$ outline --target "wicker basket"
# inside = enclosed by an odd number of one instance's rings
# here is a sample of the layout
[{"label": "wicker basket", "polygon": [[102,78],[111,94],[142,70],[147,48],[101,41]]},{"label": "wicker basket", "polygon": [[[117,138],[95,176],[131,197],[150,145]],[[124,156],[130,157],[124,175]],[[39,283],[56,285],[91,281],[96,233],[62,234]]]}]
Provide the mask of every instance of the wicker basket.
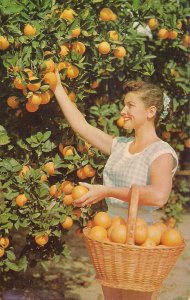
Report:
[{"label": "wicker basket", "polygon": [[144,292],[150,292],[157,291],[161,288],[163,281],[167,276],[185,246],[185,241],[181,246],[173,247],[159,246],[151,248],[145,247],[141,247],[134,245],[134,235],[138,206],[138,201],[139,195],[138,190],[134,185],[131,190],[131,199],[128,212],[128,229],[127,244],[120,244],[109,242],[101,242],[91,239],[88,235],[90,228],[84,228],[83,231],[85,244],[90,258],[96,273],[96,279],[101,285],[124,289],[134,290]]}]

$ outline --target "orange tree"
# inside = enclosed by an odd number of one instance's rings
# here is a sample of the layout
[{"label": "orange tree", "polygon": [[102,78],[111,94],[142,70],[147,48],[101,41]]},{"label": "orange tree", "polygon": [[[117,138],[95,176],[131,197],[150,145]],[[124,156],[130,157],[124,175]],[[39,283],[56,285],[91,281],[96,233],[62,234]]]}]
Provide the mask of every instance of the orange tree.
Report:
[{"label": "orange tree", "polygon": [[[70,99],[79,109],[90,123],[113,135],[125,135],[126,133],[122,127],[123,121],[119,113],[123,105],[122,82],[127,79],[141,79],[159,84],[171,98],[171,107],[172,117],[160,122],[158,131],[160,135],[180,153],[190,146],[188,133],[190,126],[188,104],[190,68],[189,55],[190,40],[189,29],[190,8],[185,0],[176,1],[106,0],[73,1],[43,0],[28,1],[2,0],[0,4],[0,73],[1,77],[0,110],[0,195],[1,200],[0,213],[0,268],[5,271],[10,270],[21,271],[39,261],[44,265],[47,260],[59,260],[60,255],[67,255],[69,251],[66,244],[66,234],[74,223],[80,228],[86,225],[97,210],[107,210],[104,201],[90,208],[76,209],[73,205],[73,188],[82,180],[92,183],[102,183],[102,171],[107,157],[95,149],[72,130],[60,111],[53,94],[56,83],[55,66],[60,70],[62,82]],[[167,215],[177,215],[182,209],[187,197],[181,198],[181,207],[177,207],[176,191],[166,209]],[[23,245],[18,252],[15,232],[22,232],[24,239]],[[74,198],[84,191],[75,189]],[[178,186],[177,195],[181,192]],[[75,232],[80,234],[80,229]]]}]

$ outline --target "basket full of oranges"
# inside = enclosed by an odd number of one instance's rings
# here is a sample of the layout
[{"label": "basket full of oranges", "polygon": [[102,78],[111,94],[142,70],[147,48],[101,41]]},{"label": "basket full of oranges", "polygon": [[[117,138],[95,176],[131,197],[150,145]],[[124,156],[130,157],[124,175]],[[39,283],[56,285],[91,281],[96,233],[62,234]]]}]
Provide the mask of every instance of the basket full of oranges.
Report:
[{"label": "basket full of oranges", "polygon": [[127,221],[118,216],[111,219],[107,212],[101,212],[97,213],[92,221],[91,226],[83,228],[83,235],[86,247],[91,261],[94,267],[96,274],[96,278],[101,285],[108,286],[115,288],[134,290],[144,292],[149,292],[158,291],[161,287],[165,279],[174,265],[185,246],[184,240],[178,229],[170,227],[160,221],[149,226],[143,219],[137,217],[139,192],[137,187],[133,186],[131,190],[131,199],[129,205]]}]

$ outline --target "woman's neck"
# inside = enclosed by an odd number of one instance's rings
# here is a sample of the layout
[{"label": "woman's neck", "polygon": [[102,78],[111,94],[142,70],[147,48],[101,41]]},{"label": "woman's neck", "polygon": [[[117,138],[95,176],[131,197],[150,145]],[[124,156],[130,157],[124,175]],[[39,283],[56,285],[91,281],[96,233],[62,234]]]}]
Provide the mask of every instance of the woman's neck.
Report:
[{"label": "woman's neck", "polygon": [[154,126],[148,125],[150,126],[145,126],[135,130],[135,136],[134,143],[133,141],[134,146],[141,147],[145,147],[150,144],[158,140],[160,140],[161,139],[157,136],[156,131]]}]

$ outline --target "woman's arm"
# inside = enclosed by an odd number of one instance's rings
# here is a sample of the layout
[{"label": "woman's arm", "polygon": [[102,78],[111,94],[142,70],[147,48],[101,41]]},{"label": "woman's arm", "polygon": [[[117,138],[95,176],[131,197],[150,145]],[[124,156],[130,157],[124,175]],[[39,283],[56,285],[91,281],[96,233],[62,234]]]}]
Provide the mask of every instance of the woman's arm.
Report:
[{"label": "woman's arm", "polygon": [[[144,186],[138,186],[139,192],[139,204],[143,205],[156,206],[162,207],[167,201],[171,191],[172,185],[172,177],[173,159],[171,154],[163,154],[155,159],[152,163],[150,169],[150,185]],[[109,187],[102,185],[92,185],[85,183],[80,183],[88,188],[89,188],[89,192],[75,202],[74,201],[75,205],[80,206],[91,205],[107,197],[111,197],[122,200],[129,203],[130,197],[130,188],[120,187]]]},{"label": "woman's arm", "polygon": [[86,120],[83,115],[72,102],[71,102],[63,88],[60,79],[59,74],[57,71],[58,82],[57,86],[54,92],[59,105],[64,115],[68,122],[71,126],[74,131],[76,132],[83,138],[92,145],[104,153],[109,155],[111,152],[111,148],[112,144],[113,136],[110,135],[97,128],[90,125]]}]

